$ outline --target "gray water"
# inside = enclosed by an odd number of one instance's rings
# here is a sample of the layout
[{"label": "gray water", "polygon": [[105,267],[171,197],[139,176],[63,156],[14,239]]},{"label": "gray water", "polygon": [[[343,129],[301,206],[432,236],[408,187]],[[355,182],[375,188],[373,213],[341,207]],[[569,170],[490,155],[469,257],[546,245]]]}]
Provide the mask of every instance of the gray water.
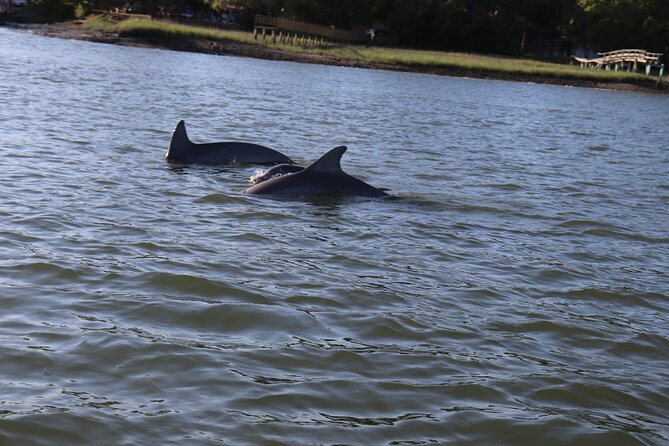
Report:
[{"label": "gray water", "polygon": [[[0,445],[335,445],[503,444],[508,445],[669,445],[669,117],[669,96],[363,70],[184,53],[45,38],[0,27],[0,224]],[[258,166],[169,166],[163,159],[173,127],[184,118],[193,141],[242,140],[268,145],[305,164],[337,145],[348,144],[343,169],[377,187],[388,187],[394,199],[269,199],[242,195]]]}]

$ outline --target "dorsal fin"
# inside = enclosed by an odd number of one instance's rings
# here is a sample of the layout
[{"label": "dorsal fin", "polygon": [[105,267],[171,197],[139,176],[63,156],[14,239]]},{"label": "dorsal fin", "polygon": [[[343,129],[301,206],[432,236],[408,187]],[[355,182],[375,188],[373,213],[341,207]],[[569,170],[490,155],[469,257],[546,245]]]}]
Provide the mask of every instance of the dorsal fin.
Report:
[{"label": "dorsal fin", "polygon": [[168,153],[175,154],[180,152],[189,147],[192,143],[189,139],[185,128],[185,124],[184,120],[181,120],[174,129],[173,134],[171,139]]},{"label": "dorsal fin", "polygon": [[340,163],[341,158],[347,149],[347,146],[338,146],[328,152],[305,169],[307,171],[312,171],[328,172],[332,173],[341,172],[342,170]]}]

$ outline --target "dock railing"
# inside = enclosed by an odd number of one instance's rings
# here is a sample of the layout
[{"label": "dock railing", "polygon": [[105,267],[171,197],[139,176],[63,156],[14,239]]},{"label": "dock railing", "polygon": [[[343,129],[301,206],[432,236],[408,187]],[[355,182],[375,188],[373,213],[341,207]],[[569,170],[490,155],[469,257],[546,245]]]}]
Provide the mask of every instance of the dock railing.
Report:
[{"label": "dock railing", "polygon": [[264,39],[269,36],[275,44],[278,38],[281,43],[309,42],[313,41],[323,43],[324,41],[347,42],[361,42],[367,39],[366,34],[360,34],[327,26],[310,23],[262,15],[255,15],[254,34],[254,38],[257,39],[259,34]]},{"label": "dock railing", "polygon": [[604,60],[604,63],[612,64],[619,63],[631,63],[638,64],[636,63],[649,64],[659,64],[662,53],[653,53],[645,50],[633,49],[622,49],[608,52],[598,53]]}]

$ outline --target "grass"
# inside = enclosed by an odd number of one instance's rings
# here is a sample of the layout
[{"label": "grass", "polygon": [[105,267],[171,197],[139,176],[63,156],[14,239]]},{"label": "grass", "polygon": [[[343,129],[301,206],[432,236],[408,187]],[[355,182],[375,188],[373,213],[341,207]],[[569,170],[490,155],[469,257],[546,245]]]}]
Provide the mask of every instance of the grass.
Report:
[{"label": "grass", "polygon": [[254,45],[271,46],[287,52],[323,55],[351,61],[386,64],[402,67],[433,69],[445,68],[492,74],[496,73],[512,76],[535,76],[559,79],[609,82],[640,81],[646,79],[642,74],[579,68],[579,66],[541,62],[532,60],[458,53],[379,47],[369,47],[361,45],[303,45],[273,44],[268,41],[255,40],[250,32],[236,31],[133,18],[121,22],[94,15],[84,22],[84,27],[107,32],[115,32],[122,36],[146,39],[174,40],[197,39],[224,42],[236,42]]},{"label": "grass", "polygon": [[85,28],[108,32],[114,32],[121,36],[142,38],[175,39],[192,39],[197,38],[215,41],[232,41],[244,43],[257,43],[250,32],[224,30],[199,26],[192,26],[162,21],[131,18],[123,21],[118,21],[102,16],[91,16],[82,24]]},{"label": "grass", "polygon": [[329,49],[301,49],[305,52],[334,56],[344,59],[411,67],[440,68],[452,68],[461,70],[516,75],[542,76],[561,79],[616,81],[621,81],[633,79],[643,79],[642,75],[634,73],[587,69],[583,69],[577,66],[536,61],[527,59],[510,58],[461,53],[374,47],[351,46]]}]

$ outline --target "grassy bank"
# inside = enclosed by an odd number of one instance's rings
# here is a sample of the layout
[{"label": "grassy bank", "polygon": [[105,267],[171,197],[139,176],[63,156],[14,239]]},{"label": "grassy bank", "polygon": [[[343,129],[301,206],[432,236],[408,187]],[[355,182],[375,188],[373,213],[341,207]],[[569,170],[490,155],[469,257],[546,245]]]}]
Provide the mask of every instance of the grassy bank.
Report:
[{"label": "grassy bank", "polygon": [[223,42],[235,42],[251,44],[257,44],[250,32],[224,30],[200,26],[190,26],[164,21],[137,19],[133,18],[122,21],[118,21],[101,16],[91,16],[81,25],[85,28],[105,32],[117,33],[120,37],[129,37],[160,40],[189,39],[204,39]]},{"label": "grassy bank", "polygon": [[429,72],[442,70],[452,70],[470,75],[477,73],[484,75],[500,75],[506,78],[539,78],[608,83],[640,83],[649,81],[643,75],[634,73],[587,69],[577,66],[549,63],[530,60],[468,54],[378,47],[369,47],[361,45],[299,45],[275,44],[260,40],[256,41],[250,32],[224,30],[199,26],[190,26],[161,21],[133,19],[118,22],[98,16],[88,18],[82,26],[86,28],[149,41],[172,42],[182,47],[190,41],[201,40],[223,44],[232,42],[251,46],[260,51],[265,50],[279,51],[285,54],[318,56],[347,63],[356,63],[384,68],[409,69]]},{"label": "grassy bank", "polygon": [[[527,59],[506,58],[462,53],[439,52],[391,48],[365,47],[346,46],[324,50],[322,54],[348,59],[357,59],[369,62],[394,65],[455,68],[470,71],[474,71],[522,75],[543,76],[566,79],[598,80],[602,81],[615,82],[636,78],[643,79],[642,75],[619,72],[588,70],[575,66],[535,61]],[[306,51],[323,51],[318,49]]]}]

